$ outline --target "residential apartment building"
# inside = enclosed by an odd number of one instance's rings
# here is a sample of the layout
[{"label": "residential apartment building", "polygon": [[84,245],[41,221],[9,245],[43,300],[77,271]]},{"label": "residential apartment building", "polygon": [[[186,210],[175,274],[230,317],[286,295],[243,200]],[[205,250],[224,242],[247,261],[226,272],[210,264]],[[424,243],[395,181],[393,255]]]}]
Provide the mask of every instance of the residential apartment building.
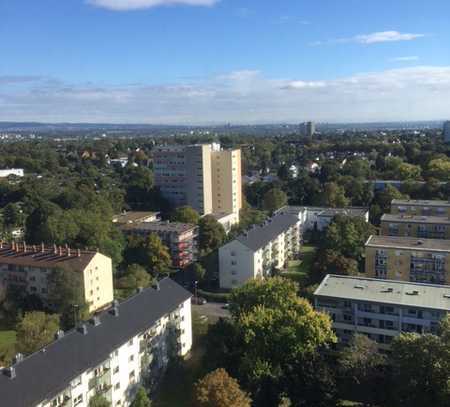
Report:
[{"label": "residential apartment building", "polygon": [[391,213],[394,214],[406,215],[419,216],[426,216],[443,217],[450,218],[450,201],[438,200],[414,200],[394,199],[391,203]]},{"label": "residential apartment building", "polygon": [[327,275],[314,293],[314,301],[316,310],[328,313],[332,317],[333,327],[342,345],[347,343],[355,333],[364,334],[378,343],[381,349],[388,349],[393,338],[402,332],[429,333],[436,333],[441,319],[450,311],[450,287],[435,285],[334,275]]},{"label": "residential apartment building", "polygon": [[238,215],[242,205],[241,162],[241,154],[239,149],[229,150],[221,150],[219,144],[200,144],[202,145],[176,146],[167,146],[157,147],[154,152],[154,161],[155,183],[160,189],[164,197],[175,206],[189,205],[195,209],[202,215],[214,213],[233,213]]},{"label": "residential apartment building", "polygon": [[428,239],[421,239],[405,237],[375,236],[370,236],[365,246],[365,271],[367,276],[375,278],[399,280],[423,283],[444,284],[450,284],[450,240]]},{"label": "residential apartment building", "polygon": [[96,251],[89,251],[56,246],[48,247],[41,245],[29,245],[25,243],[17,243],[7,244],[0,242],[0,284],[7,288],[13,286],[21,288],[28,293],[37,295],[45,302],[48,297],[48,277],[51,272],[61,269],[68,270],[78,274],[85,301],[89,306],[89,311],[93,312],[103,308],[113,302],[113,286],[112,263],[110,258]]},{"label": "residential apartment building", "polygon": [[142,236],[147,236],[152,233],[158,235],[162,241],[169,249],[172,261],[173,268],[184,268],[191,264],[196,259],[197,249],[197,237],[198,231],[196,225],[174,222],[163,221],[161,222],[146,222],[122,225],[121,230],[126,234],[134,234]]},{"label": "residential apartment building", "polygon": [[400,236],[436,239],[450,239],[450,218],[435,216],[420,216],[396,214],[384,214],[381,218],[381,234],[388,236]]},{"label": "residential apartment building", "polygon": [[88,407],[90,399],[95,395],[100,394],[113,406],[128,407],[132,401],[138,386],[144,382],[147,388],[157,384],[170,358],[175,355],[184,356],[190,351],[192,344],[191,313],[190,293],[169,279],[164,279],[154,288],[145,289],[121,303],[115,302],[111,308],[96,316],[90,321],[67,333],[58,332],[55,341],[36,353],[27,356],[17,355],[14,364],[0,373],[0,402],[3,407]]},{"label": "residential apartment building", "polygon": [[311,138],[316,132],[316,127],[315,122],[314,122],[308,121],[310,122],[305,122],[300,125],[300,134],[303,136]]},{"label": "residential apartment building", "polygon": [[280,211],[270,218],[263,224],[250,229],[219,249],[219,273],[220,287],[229,289],[241,286],[249,280],[256,278],[263,278],[271,275],[274,268],[279,269],[283,268],[290,257],[299,252],[300,246],[300,221],[297,215]]},{"label": "residential apartment building", "polygon": [[24,175],[24,169],[17,169],[13,168],[11,169],[0,169],[0,178],[6,178],[10,176],[23,177]]}]

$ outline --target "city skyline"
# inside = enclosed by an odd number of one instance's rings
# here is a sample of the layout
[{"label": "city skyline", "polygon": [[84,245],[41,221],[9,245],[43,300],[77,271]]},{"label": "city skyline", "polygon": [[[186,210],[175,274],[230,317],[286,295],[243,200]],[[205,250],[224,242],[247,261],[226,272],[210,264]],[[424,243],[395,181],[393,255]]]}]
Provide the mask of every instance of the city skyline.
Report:
[{"label": "city skyline", "polygon": [[392,4],[385,0],[370,4],[349,0],[345,4],[324,0],[317,3],[287,1],[280,5],[267,1],[257,2],[226,0],[69,0],[62,3],[46,0],[29,4],[19,0],[1,7],[4,23],[0,31],[7,40],[0,44],[0,52],[9,58],[0,67],[0,121],[83,122],[174,124],[267,123],[312,120],[319,122],[356,122],[438,120],[450,117],[450,103],[446,97],[450,89],[450,56],[446,50],[450,34],[445,19],[450,5],[442,0],[435,0],[432,8],[417,0]]}]

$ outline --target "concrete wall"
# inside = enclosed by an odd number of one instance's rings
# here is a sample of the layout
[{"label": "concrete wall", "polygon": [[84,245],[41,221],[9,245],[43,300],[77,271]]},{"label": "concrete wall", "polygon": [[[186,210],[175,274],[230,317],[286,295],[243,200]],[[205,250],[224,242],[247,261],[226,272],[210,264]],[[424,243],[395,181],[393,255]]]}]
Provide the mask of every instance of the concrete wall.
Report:
[{"label": "concrete wall", "polygon": [[256,255],[253,251],[238,241],[235,240],[219,248],[219,280],[221,288],[235,288],[242,285],[249,280],[259,276],[262,277],[262,273],[261,254]]},{"label": "concrete wall", "polygon": [[114,300],[112,267],[112,262],[110,258],[98,252],[87,266],[83,272],[83,282],[84,286],[85,300],[89,305],[89,311],[93,312],[110,304]]}]

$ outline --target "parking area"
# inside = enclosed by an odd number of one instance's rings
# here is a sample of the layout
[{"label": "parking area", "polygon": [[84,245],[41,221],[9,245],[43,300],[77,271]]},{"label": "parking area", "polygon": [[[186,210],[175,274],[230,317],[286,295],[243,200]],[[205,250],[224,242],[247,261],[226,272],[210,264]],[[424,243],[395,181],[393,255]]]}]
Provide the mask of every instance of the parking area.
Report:
[{"label": "parking area", "polygon": [[224,304],[220,303],[207,303],[203,305],[192,305],[192,310],[201,316],[207,317],[211,321],[216,320],[219,318],[226,318],[230,317],[230,313],[227,309],[223,309]]}]

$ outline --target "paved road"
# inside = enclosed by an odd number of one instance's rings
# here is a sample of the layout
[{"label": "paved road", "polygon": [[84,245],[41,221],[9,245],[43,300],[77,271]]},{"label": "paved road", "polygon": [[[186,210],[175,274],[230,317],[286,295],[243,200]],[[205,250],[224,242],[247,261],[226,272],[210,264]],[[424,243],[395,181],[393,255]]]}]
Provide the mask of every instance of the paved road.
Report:
[{"label": "paved road", "polygon": [[222,308],[224,304],[216,303],[211,303],[213,302],[202,305],[192,305],[192,310],[198,313],[199,315],[209,317],[207,318],[212,318],[216,319],[221,317],[225,318],[230,316],[230,314],[228,310]]}]

